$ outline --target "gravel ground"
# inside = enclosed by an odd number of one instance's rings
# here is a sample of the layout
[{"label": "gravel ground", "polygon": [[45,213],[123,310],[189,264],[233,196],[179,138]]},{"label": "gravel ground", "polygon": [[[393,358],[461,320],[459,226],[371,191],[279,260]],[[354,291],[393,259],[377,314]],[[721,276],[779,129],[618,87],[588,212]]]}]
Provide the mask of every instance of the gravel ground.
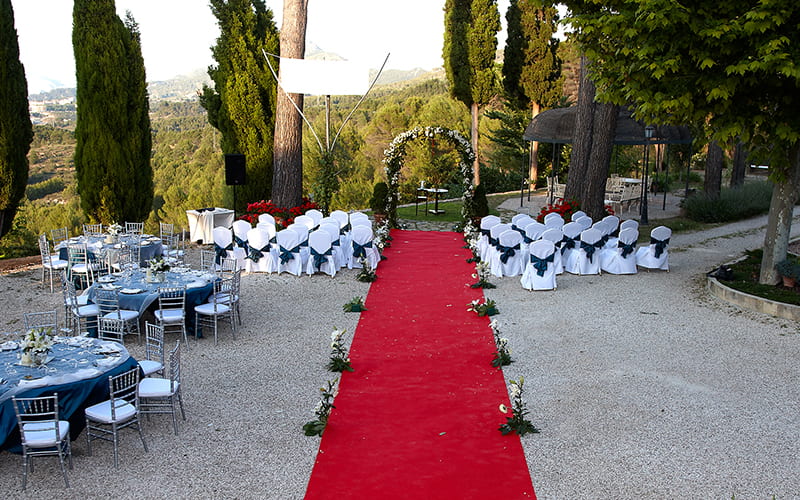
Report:
[{"label": "gravel ground", "polygon": [[[800,493],[800,441],[797,408],[800,401],[796,364],[800,351],[795,323],[737,309],[705,295],[704,272],[762,243],[764,217],[696,233],[672,236],[671,273],[644,272],[634,276],[560,276],[556,292],[526,292],[515,278],[493,279],[499,288],[485,292],[498,303],[502,334],[510,339],[515,363],[505,369],[507,379],[524,375],[530,418],[542,433],[521,438],[538,498],[771,498],[793,498]],[[99,443],[89,458],[83,434],[73,445],[75,468],[68,473],[72,487],[67,491],[53,460],[39,460],[24,494],[20,489],[20,456],[0,452],[0,488],[15,498],[94,498],[111,492],[118,498],[302,498],[320,441],[302,435],[301,425],[312,418],[320,387],[334,376],[324,369],[332,327],[354,330],[358,315],[342,313],[341,306],[356,295],[367,296],[368,285],[355,281],[355,271],[343,271],[334,278],[249,275],[242,277],[242,326],[235,341],[224,326],[218,347],[212,339],[190,340],[190,349],[182,356],[187,419],[174,436],[168,415],[144,421],[150,452],[145,454],[135,433],[123,432],[119,470],[113,469],[111,444]],[[60,293],[42,292],[36,267],[0,276],[5,314],[0,317],[0,331],[20,329],[22,312],[60,307]],[[128,346],[134,356],[143,352],[133,341]]]}]

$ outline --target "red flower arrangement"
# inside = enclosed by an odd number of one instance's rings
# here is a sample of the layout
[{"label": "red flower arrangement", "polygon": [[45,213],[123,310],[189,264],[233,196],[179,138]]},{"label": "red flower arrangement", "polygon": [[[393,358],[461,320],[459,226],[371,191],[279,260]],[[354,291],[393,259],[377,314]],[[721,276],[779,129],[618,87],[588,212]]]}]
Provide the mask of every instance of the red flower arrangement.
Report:
[{"label": "red flower arrangement", "polygon": [[[548,204],[543,207],[536,218],[537,221],[543,223],[546,215],[550,213],[558,213],[566,221],[570,221],[573,214],[580,209],[580,203],[576,200],[564,200],[563,198],[559,198],[552,204]],[[604,208],[606,215],[614,215],[614,209],[609,205],[605,205]]]},{"label": "red flower arrangement", "polygon": [[303,214],[311,209],[319,209],[317,204],[304,197],[301,205],[289,208],[279,207],[274,204],[271,200],[266,201],[262,200],[258,202],[251,203],[247,205],[246,213],[239,218],[254,224],[258,223],[258,216],[264,213],[272,215],[276,221],[276,225],[280,228],[285,228],[293,222],[295,217]]}]

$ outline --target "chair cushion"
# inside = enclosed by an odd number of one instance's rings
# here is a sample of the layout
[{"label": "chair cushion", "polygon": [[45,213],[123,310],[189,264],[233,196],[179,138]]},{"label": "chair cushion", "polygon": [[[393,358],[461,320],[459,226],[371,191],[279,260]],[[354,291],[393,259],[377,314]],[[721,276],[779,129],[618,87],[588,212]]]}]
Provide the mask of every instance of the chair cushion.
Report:
[{"label": "chair cushion", "polygon": [[[222,292],[217,294],[210,297],[207,302],[211,303],[211,302],[215,301],[219,303],[228,304],[231,300],[231,294],[226,292]],[[233,303],[238,302],[239,298],[238,295],[233,294]]]},{"label": "chair cushion", "polygon": [[58,259],[51,259],[49,263],[43,263],[44,267],[56,270],[66,269],[68,266],[68,262],[64,260]]},{"label": "chair cushion", "polygon": [[[152,398],[167,397],[172,395],[175,393],[170,390],[170,380],[162,378],[144,378],[139,384],[139,394],[140,398]],[[176,393],[180,383],[175,382],[174,387]]]},{"label": "chair cushion", "polygon": [[[23,432],[26,442],[26,446],[36,448],[52,447],[57,444],[55,429],[52,421],[48,422],[34,422],[23,424]],[[58,421],[59,434],[62,440],[69,435],[69,422],[61,420]]]},{"label": "chair cushion", "polygon": [[185,317],[184,310],[180,309],[159,309],[154,312],[154,315],[159,322],[164,323],[179,323],[183,322]]},{"label": "chair cushion", "polygon": [[139,315],[137,311],[127,310],[120,310],[118,311],[114,311],[107,314],[103,316],[104,318],[121,319],[126,321],[130,321],[134,319],[138,318]]},{"label": "chair cushion", "polygon": [[153,360],[140,360],[138,363],[143,372],[146,377],[152,374],[160,371],[163,369],[163,365],[161,362]]},{"label": "chair cushion", "polygon": [[[214,303],[206,303],[196,306],[195,307],[195,312],[206,315],[215,315],[214,307]],[[227,313],[230,311],[230,307],[224,304],[217,303],[217,307],[216,314],[219,315]]]},{"label": "chair cushion", "polygon": [[98,316],[100,312],[99,307],[95,304],[89,304],[80,306],[74,311],[77,316],[83,317]]},{"label": "chair cushion", "polygon": [[[86,417],[92,420],[104,423],[112,423],[111,404],[111,399],[86,408],[85,413]],[[116,412],[116,421],[117,423],[126,421],[134,417],[138,410],[131,404],[119,399],[115,401],[117,405]]]}]

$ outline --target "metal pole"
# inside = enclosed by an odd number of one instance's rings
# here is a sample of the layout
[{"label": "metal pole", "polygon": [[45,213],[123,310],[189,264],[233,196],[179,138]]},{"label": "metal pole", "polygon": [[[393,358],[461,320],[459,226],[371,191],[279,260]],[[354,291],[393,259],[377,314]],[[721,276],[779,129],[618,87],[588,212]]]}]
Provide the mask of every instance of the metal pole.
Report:
[{"label": "metal pole", "polygon": [[648,186],[649,164],[649,138],[645,137],[644,170],[644,175],[642,181],[643,190],[642,191],[641,214],[641,218],[640,223],[643,225],[649,225],[648,214]]},{"label": "metal pole", "polygon": [[331,96],[326,94],[325,99],[325,116],[326,150],[330,153],[330,133],[331,111]]},{"label": "metal pole", "polygon": [[662,206],[662,210],[665,210],[666,205],[667,189],[669,174],[669,167],[670,161],[669,150],[669,146],[667,143],[664,147],[664,154],[666,155],[666,159],[664,175],[664,192]]},{"label": "metal pole", "polygon": [[693,142],[690,142],[689,152],[687,164],[687,169],[685,183],[685,198],[688,198],[689,194],[689,179],[691,167],[691,163],[693,148]]}]

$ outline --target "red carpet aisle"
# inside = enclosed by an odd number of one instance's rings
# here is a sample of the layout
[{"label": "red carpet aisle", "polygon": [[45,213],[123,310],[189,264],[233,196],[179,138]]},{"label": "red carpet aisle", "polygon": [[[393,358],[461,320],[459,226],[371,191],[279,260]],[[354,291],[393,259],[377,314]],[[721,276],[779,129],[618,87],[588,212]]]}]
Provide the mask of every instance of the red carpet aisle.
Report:
[{"label": "red carpet aisle", "polygon": [[385,252],[388,258],[378,269],[379,279],[372,285],[352,342],[351,357],[355,373],[344,373],[306,493],[307,499],[503,499],[535,498],[520,440],[516,435],[502,436],[497,429],[506,419],[498,410],[499,403],[510,404],[502,373],[490,365],[494,346],[488,319],[467,311],[467,303],[482,296],[482,291],[468,288],[475,265],[465,263],[469,254],[459,233],[394,231],[392,247]]}]

